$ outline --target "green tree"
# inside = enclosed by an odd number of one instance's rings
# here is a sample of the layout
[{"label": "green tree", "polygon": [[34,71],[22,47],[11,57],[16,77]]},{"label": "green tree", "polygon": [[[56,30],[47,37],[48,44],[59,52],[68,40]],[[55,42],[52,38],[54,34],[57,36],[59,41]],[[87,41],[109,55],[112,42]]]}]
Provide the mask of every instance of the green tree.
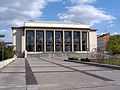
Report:
[{"label": "green tree", "polygon": [[120,54],[120,35],[114,35],[112,36],[111,36],[107,44],[106,50],[110,52],[112,52],[112,54]]},{"label": "green tree", "polygon": [[[15,47],[9,46],[8,47],[4,47],[4,60],[11,58],[13,58],[13,57],[15,53],[15,51],[13,51],[13,48]],[[2,54],[3,50],[2,52],[2,46],[0,46],[0,62],[2,59]]]}]

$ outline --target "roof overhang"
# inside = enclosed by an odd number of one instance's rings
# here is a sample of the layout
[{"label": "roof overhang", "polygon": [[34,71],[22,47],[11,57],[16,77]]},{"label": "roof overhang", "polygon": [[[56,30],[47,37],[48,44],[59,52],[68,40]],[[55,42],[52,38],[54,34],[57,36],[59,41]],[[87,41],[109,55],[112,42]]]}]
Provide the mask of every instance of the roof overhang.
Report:
[{"label": "roof overhang", "polygon": [[52,28],[50,27],[57,28],[90,28],[90,25],[88,24],[72,23],[59,22],[51,21],[33,21],[29,22],[25,22],[24,25],[26,28],[27,26],[34,27],[45,27],[50,28],[48,27]]},{"label": "roof overhang", "polygon": [[57,27],[33,27],[29,26],[25,26],[23,27],[12,27],[12,31],[14,29],[23,29],[27,28],[30,29],[28,28],[39,29],[60,29],[67,30],[65,29],[74,30],[84,30],[97,31],[97,29],[84,28],[69,28]]}]

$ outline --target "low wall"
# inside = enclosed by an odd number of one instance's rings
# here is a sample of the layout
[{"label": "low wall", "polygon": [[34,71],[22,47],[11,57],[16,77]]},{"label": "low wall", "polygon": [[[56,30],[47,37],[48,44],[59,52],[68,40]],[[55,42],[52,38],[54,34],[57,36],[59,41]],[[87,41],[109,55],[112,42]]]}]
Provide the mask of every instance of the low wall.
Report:
[{"label": "low wall", "polygon": [[2,68],[15,60],[15,58],[10,58],[12,59],[3,60],[5,61],[0,61],[0,68]]}]

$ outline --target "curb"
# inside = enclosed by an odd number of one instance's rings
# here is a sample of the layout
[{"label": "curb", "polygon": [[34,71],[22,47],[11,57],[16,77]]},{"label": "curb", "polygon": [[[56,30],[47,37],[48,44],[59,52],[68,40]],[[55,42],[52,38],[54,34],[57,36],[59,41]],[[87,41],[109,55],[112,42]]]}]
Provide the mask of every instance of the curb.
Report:
[{"label": "curb", "polygon": [[16,59],[14,58],[10,58],[12,59],[3,60],[5,61],[0,61],[0,69],[6,66],[10,63],[14,61]]},{"label": "curb", "polygon": [[86,64],[94,66],[107,68],[113,69],[120,70],[120,66],[112,65],[106,64],[102,64],[90,62],[79,61],[71,60],[63,60],[69,62],[73,62],[77,63]]}]

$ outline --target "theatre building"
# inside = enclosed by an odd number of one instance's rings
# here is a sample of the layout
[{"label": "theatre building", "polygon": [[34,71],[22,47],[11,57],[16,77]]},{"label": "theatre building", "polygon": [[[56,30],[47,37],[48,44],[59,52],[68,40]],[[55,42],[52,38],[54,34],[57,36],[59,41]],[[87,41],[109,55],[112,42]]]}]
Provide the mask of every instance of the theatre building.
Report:
[{"label": "theatre building", "polygon": [[56,52],[68,52],[79,53],[84,53],[91,52],[93,48],[97,48],[97,40],[96,29],[92,29],[91,30],[90,25],[86,24],[72,23],[54,22],[50,21],[29,21],[31,22],[26,22],[25,21],[24,26],[20,27],[12,27],[13,33],[13,41],[14,49],[16,50],[16,54],[18,57],[22,56],[25,50],[27,50],[28,54],[36,54]]}]

